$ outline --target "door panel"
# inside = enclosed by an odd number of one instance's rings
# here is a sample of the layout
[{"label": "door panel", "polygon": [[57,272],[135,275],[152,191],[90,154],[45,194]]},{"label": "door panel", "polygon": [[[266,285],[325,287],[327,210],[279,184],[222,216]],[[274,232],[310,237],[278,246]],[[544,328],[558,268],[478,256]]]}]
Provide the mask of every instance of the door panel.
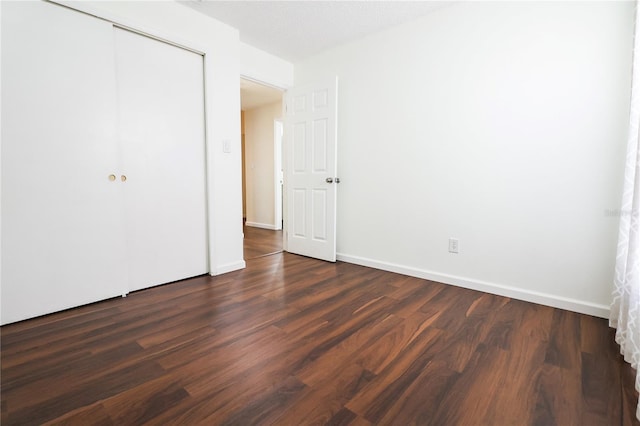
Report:
[{"label": "door panel", "polygon": [[[285,136],[287,157],[285,186],[288,194],[287,250],[291,252],[330,261],[336,261],[336,198],[337,190],[335,181],[337,166],[337,79],[309,86],[290,89],[286,95]],[[326,179],[331,177],[331,183]]]},{"label": "door panel", "polygon": [[117,173],[118,156],[115,141],[115,86],[113,32],[109,23],[45,2],[2,2],[2,274],[2,323],[9,323],[126,293],[125,253],[120,181],[110,181],[107,176]]},{"label": "door panel", "polygon": [[328,194],[328,189],[313,189],[312,192],[313,196],[312,203],[312,208],[314,212],[313,219],[312,236],[313,240],[325,242],[328,238],[327,226]]},{"label": "door panel", "polygon": [[327,155],[328,151],[328,119],[323,119],[315,120],[312,122],[313,132],[313,173],[326,173],[328,168],[328,159]]},{"label": "door panel", "polygon": [[302,189],[292,189],[293,199],[293,209],[294,213],[291,217],[293,218],[293,236],[297,238],[307,238],[306,227],[306,190]]},{"label": "door panel", "polygon": [[207,235],[206,220],[203,58],[197,54],[138,34],[115,28],[116,64],[118,88],[118,126],[123,162],[123,173],[128,177],[124,185],[126,197],[127,243],[129,258],[129,287],[131,291],[207,273]]}]

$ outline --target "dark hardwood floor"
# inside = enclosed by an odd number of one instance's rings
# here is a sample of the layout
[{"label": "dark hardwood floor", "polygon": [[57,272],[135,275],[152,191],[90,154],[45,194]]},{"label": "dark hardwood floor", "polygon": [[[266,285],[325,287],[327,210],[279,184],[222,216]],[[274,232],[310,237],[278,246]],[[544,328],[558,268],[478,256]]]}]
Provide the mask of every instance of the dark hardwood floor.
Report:
[{"label": "dark hardwood floor", "polygon": [[244,226],[244,259],[247,260],[282,252],[283,248],[283,234],[281,229],[277,231],[253,227],[248,226]]},{"label": "dark hardwood floor", "polygon": [[631,367],[623,362],[606,320],[339,262],[333,264],[284,253],[249,260],[247,269],[215,277],[202,276],[1,328],[1,404],[3,425],[54,424],[149,424],[304,425],[308,424],[357,425],[639,425],[634,417],[636,398]]}]

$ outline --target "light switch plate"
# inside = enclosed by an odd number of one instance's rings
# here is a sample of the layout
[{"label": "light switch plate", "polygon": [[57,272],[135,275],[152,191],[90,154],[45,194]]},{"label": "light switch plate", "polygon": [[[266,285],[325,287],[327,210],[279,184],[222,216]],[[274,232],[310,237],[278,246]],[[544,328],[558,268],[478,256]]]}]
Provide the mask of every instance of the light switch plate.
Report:
[{"label": "light switch plate", "polygon": [[449,241],[449,252],[452,253],[459,253],[459,240],[456,238],[450,238]]}]

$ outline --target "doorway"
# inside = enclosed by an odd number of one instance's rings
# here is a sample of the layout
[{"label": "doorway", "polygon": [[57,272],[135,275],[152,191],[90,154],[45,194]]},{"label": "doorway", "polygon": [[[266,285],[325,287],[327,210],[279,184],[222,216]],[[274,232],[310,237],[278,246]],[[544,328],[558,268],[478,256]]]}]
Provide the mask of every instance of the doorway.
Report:
[{"label": "doorway", "polygon": [[242,168],[242,195],[243,205],[244,259],[251,259],[281,252],[283,244],[282,223],[283,172],[282,167],[282,141],[283,91],[245,78],[241,78]]}]

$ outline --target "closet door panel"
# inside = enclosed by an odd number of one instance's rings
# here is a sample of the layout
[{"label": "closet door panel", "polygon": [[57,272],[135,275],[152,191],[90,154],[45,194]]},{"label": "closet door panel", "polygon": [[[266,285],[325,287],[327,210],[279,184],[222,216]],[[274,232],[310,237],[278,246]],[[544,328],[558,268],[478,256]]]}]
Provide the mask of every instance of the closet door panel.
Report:
[{"label": "closet door panel", "polygon": [[115,133],[115,78],[113,29],[109,23],[46,2],[2,2],[2,270],[1,277],[2,323],[12,322],[122,294],[126,291],[126,272],[121,185],[108,179],[109,174],[116,174],[118,161]]},{"label": "closet door panel", "polygon": [[115,28],[118,102],[118,126],[126,181],[124,185],[126,202],[127,242],[129,258],[129,287],[131,291],[202,274],[208,272],[206,217],[203,58],[198,54],[124,30]]}]

